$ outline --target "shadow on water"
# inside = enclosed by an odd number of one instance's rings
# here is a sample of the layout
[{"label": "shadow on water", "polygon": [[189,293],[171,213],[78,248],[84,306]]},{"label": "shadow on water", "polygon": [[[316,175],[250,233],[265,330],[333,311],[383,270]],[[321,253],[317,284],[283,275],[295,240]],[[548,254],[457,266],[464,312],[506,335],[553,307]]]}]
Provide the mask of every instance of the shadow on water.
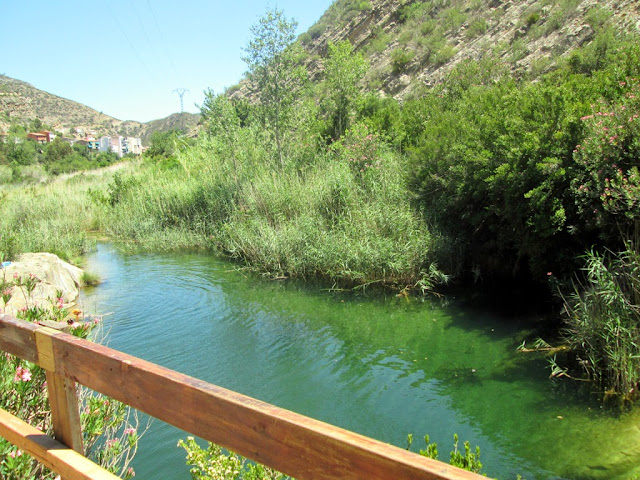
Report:
[{"label": "shadow on water", "polygon": [[[582,401],[567,384],[549,381],[546,359],[517,353],[516,348],[537,326],[537,315],[496,315],[487,308],[469,309],[466,300],[449,296],[444,303],[434,298],[408,299],[379,294],[374,296],[321,291],[295,283],[266,281],[234,271],[229,264],[205,255],[118,254],[113,247],[102,245],[89,262],[89,269],[106,279],[102,285],[83,294],[85,309],[114,312],[106,321],[111,330],[109,346],[280,406],[403,447],[409,432],[417,439],[428,432],[446,462],[454,433],[480,447],[486,474],[508,480],[520,473],[525,479],[568,478],[628,478],[640,462],[640,439],[635,412],[616,417],[601,410],[598,405]],[[182,453],[174,445],[185,434],[170,428],[154,426],[150,436],[144,439],[135,465],[141,478],[188,478]]]}]

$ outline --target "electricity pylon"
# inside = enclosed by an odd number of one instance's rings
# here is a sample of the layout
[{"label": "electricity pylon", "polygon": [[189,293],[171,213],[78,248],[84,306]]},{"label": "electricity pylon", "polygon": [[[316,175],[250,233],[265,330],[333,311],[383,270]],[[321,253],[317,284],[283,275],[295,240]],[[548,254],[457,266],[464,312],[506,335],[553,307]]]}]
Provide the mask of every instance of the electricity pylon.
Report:
[{"label": "electricity pylon", "polygon": [[178,94],[180,98],[180,113],[183,113],[184,110],[183,105],[183,98],[185,93],[188,92],[189,92],[189,90],[184,88],[173,89],[173,93],[178,93]]}]

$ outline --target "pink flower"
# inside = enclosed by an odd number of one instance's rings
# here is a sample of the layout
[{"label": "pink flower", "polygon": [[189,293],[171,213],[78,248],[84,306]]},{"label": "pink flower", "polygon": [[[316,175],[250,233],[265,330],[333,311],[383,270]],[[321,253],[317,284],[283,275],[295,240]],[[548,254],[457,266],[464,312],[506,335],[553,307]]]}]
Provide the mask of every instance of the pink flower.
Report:
[{"label": "pink flower", "polygon": [[547,276],[552,276],[552,272],[547,272]]},{"label": "pink flower", "polygon": [[8,456],[12,458],[20,457],[22,455],[22,451],[18,449],[9,453]]},{"label": "pink flower", "polygon": [[127,471],[128,472],[126,473],[132,477],[136,476],[135,475],[135,472],[133,468],[131,467],[129,467]]},{"label": "pink flower", "polygon": [[15,373],[13,381],[15,382],[21,381],[26,382],[30,380],[31,380],[31,373],[29,369],[25,367],[19,366],[18,366]]},{"label": "pink flower", "polygon": [[124,430],[123,434],[126,435],[132,435],[136,433],[136,429],[132,428],[128,428]]}]

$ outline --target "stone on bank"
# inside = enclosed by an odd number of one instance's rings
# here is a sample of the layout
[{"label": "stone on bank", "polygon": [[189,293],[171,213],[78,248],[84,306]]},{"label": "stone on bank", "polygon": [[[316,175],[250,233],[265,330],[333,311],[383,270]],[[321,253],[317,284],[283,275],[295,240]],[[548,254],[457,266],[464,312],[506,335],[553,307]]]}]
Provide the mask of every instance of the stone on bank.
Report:
[{"label": "stone on bank", "polygon": [[57,301],[57,292],[61,292],[64,306],[69,307],[73,305],[79,293],[79,287],[82,286],[83,270],[64,261],[54,254],[48,253],[27,253],[19,255],[16,260],[5,265],[0,270],[0,279],[4,279],[6,283],[12,283],[16,277],[26,278],[33,274],[39,280],[30,298],[26,299],[24,294],[20,287],[15,286],[11,287],[11,298],[4,308],[4,313],[14,316],[19,310],[27,305],[31,306],[36,305],[46,307]]}]

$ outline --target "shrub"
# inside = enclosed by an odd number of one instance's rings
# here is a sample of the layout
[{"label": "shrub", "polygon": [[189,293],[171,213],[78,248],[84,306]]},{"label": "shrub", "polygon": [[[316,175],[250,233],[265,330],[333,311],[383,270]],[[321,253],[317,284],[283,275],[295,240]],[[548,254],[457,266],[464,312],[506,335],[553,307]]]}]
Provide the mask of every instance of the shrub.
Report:
[{"label": "shrub", "polygon": [[616,397],[623,403],[638,397],[638,388],[640,384],[640,253],[637,236],[634,241],[627,241],[625,250],[616,254],[609,252],[603,255],[592,251],[585,258],[585,283],[576,288],[576,292],[565,300],[566,321],[567,325],[566,337],[571,349],[576,355],[584,372],[605,393],[605,398]]},{"label": "shrub", "polygon": [[471,22],[468,28],[465,32],[466,38],[470,39],[483,34],[488,30],[488,24],[484,18],[478,18]]},{"label": "shrub", "polygon": [[587,228],[599,229],[605,237],[615,242],[620,231],[628,233],[635,227],[635,219],[640,217],[640,179],[638,175],[637,160],[640,154],[640,82],[637,78],[626,78],[615,87],[618,91],[615,101],[601,99],[592,105],[591,113],[580,118],[586,131],[582,142],[576,146],[573,152],[574,172],[571,188],[580,214],[584,217]]},{"label": "shrub", "polygon": [[395,48],[391,53],[391,57],[393,72],[394,74],[398,74],[404,71],[409,64],[415,57],[415,51],[402,48]]}]

